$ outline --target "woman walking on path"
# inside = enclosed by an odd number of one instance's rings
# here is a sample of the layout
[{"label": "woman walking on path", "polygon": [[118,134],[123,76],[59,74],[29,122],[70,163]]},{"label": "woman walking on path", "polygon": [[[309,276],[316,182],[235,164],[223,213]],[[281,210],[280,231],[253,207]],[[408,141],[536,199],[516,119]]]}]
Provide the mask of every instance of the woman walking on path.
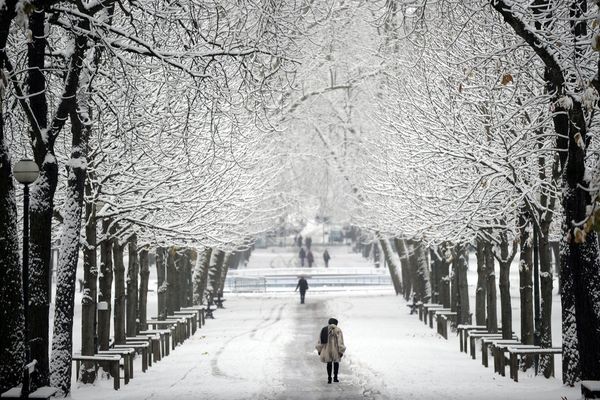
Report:
[{"label": "woman walking on path", "polygon": [[334,318],[330,318],[328,322],[328,326],[323,327],[320,333],[319,341],[316,346],[321,361],[327,364],[328,384],[331,384],[332,380],[332,366],[334,375],[333,380],[334,382],[338,382],[339,362],[341,359],[346,348],[344,344],[342,330],[337,327],[338,321]]}]

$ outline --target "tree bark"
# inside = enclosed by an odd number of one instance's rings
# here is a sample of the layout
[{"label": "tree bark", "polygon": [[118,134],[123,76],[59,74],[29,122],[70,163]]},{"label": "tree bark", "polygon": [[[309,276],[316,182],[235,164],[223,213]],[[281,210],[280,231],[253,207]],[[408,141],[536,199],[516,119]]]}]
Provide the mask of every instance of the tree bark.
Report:
[{"label": "tree bark", "polygon": [[[484,239],[477,237],[476,242],[477,275],[478,277],[475,298],[475,303],[476,311],[475,309],[476,325],[487,325],[486,310],[486,277],[485,273],[486,269],[485,264],[485,243]],[[502,278],[502,271],[501,273],[501,280]]]},{"label": "tree bark", "polygon": [[207,299],[209,305],[214,304],[214,299],[218,293],[222,269],[225,253],[221,250],[213,249],[208,273],[209,283],[208,288]]},{"label": "tree bark", "polygon": [[127,336],[136,336],[138,331],[137,322],[138,311],[137,307],[138,303],[138,285],[139,265],[137,241],[137,235],[133,234],[128,241],[128,256],[127,283],[126,312],[126,332]]},{"label": "tree bark", "polygon": [[[81,325],[82,333],[82,342],[81,355],[94,355],[96,351],[97,340],[96,333],[96,310],[97,288],[98,273],[97,262],[97,233],[96,212],[94,203],[90,200],[85,203],[85,236],[86,240],[83,250],[84,290],[83,288]],[[84,383],[93,383],[96,378],[95,369],[93,363],[84,363],[82,364],[80,380]],[[86,198],[91,199],[91,187],[89,182],[85,184]]]},{"label": "tree bark", "polygon": [[165,319],[167,314],[167,300],[168,284],[165,279],[166,275],[166,266],[165,264],[167,256],[167,250],[163,247],[157,247],[156,252],[156,259],[157,281],[157,314],[159,319]]},{"label": "tree bark", "polygon": [[457,246],[455,250],[456,254],[453,263],[456,276],[456,282],[457,286],[456,291],[456,300],[457,324],[469,324],[471,321],[468,287],[467,272],[468,267],[465,255],[466,251],[462,246]]},{"label": "tree bark", "polygon": [[177,251],[176,247],[173,246],[168,249],[167,265],[166,272],[167,288],[166,297],[167,315],[172,315],[174,311],[180,309],[179,304],[179,279],[176,264]]},{"label": "tree bark", "polygon": [[[533,251],[532,242],[533,238],[532,231],[532,221],[529,213],[523,206],[519,213],[520,239],[520,257],[519,274],[521,317],[521,343],[532,345],[534,341],[533,295],[532,267],[533,263]],[[531,367],[533,361],[531,357],[524,357],[523,369]]]},{"label": "tree bark", "polygon": [[203,304],[204,296],[207,285],[208,278],[209,264],[210,262],[212,249],[209,247],[205,247],[202,251],[196,264],[196,269],[194,273],[194,294],[193,301],[194,305],[198,305]]},{"label": "tree bark", "polygon": [[512,308],[510,292],[510,268],[517,250],[517,242],[513,240],[512,253],[511,252],[510,244],[506,235],[506,233],[503,233],[500,245],[500,258],[499,262],[500,274],[499,286],[500,290],[501,306],[502,335],[503,339],[511,339],[513,334],[512,323]]},{"label": "tree bark", "polygon": [[149,268],[148,257],[148,249],[146,245],[140,251],[139,256],[140,274],[139,297],[138,311],[139,321],[140,330],[145,330],[147,327],[146,323],[147,319],[147,300],[149,277],[150,272]]},{"label": "tree bark", "polygon": [[449,243],[445,243],[441,246],[440,253],[441,257],[439,266],[440,270],[439,275],[440,275],[439,292],[439,303],[443,305],[446,308],[451,308],[451,301],[450,284],[451,280],[450,275],[450,266],[451,264],[448,258],[448,254],[447,254]]},{"label": "tree bark", "polygon": [[125,280],[125,268],[123,259],[124,245],[119,242],[118,238],[114,238],[112,249],[113,253],[114,285],[115,294],[114,303],[114,312],[113,316],[114,320],[114,338],[115,344],[124,344],[126,336],[126,326],[125,322],[126,314],[126,303]]},{"label": "tree bark", "polygon": [[[10,153],[6,142],[3,107],[5,99],[4,93],[0,90],[0,231],[2,235],[0,242],[0,291],[0,353],[0,393],[18,385],[22,379],[22,367],[25,363],[24,326],[23,284],[20,258],[19,253],[19,237],[17,219],[17,211],[14,182],[12,173]],[[15,15],[15,0],[9,0],[0,11],[0,72],[5,70],[6,45],[11,22]]]},{"label": "tree bark", "polygon": [[[52,386],[59,389],[59,395],[67,395],[70,391],[71,384],[73,317],[76,275],[80,246],[80,236],[82,220],[82,209],[87,169],[87,141],[90,131],[89,120],[84,118],[73,108],[70,114],[72,133],[72,149],[71,158],[67,165],[67,186],[64,204],[62,209],[64,218],[61,239],[61,249],[58,266],[52,348],[52,362],[50,366],[50,381]],[[81,42],[77,45],[84,46]],[[96,299],[90,299],[92,303]]]},{"label": "tree bark", "polygon": [[[36,372],[32,378],[32,389],[49,384],[49,308],[51,292],[51,256],[53,200],[58,180],[58,165],[54,154],[53,143],[47,140],[32,140],[34,158],[40,169],[40,176],[31,188],[30,219],[30,269],[29,285],[30,301],[28,309],[29,332],[31,359],[37,359]],[[28,53],[27,96],[29,100],[29,105],[37,126],[31,128],[32,133],[48,129],[48,107],[46,98],[45,57],[47,43],[45,32],[45,12],[41,9],[36,9],[30,14],[29,25],[33,38],[28,45]]]},{"label": "tree bark", "polygon": [[106,310],[98,310],[98,326],[97,326],[99,345],[99,350],[108,350],[111,332],[112,287],[113,279],[113,253],[112,251],[113,241],[110,236],[111,219],[102,219],[102,240],[100,244],[100,272],[99,281],[98,302],[105,302]]},{"label": "tree bark", "polygon": [[486,294],[487,328],[490,333],[497,333],[498,329],[497,310],[497,299],[496,284],[495,265],[492,245],[489,241],[485,241],[485,265],[486,287]]},{"label": "tree bark", "polygon": [[[539,236],[539,247],[540,277],[541,311],[540,338],[540,346],[544,348],[552,347],[552,300],[553,280],[551,256],[551,251],[548,239],[549,231],[549,224],[542,223]],[[555,358],[551,356],[541,356],[539,366],[538,373],[543,374],[547,379],[551,376],[554,370],[553,360]]]},{"label": "tree bark", "polygon": [[411,301],[412,285],[412,281],[410,275],[409,258],[407,245],[405,239],[395,238],[396,248],[400,259],[401,267],[402,287],[404,299],[407,301]]},{"label": "tree bark", "polygon": [[392,257],[392,254],[388,240],[381,237],[379,240],[389,271],[395,291],[396,295],[401,294],[401,284],[400,279],[398,275],[398,268]]}]

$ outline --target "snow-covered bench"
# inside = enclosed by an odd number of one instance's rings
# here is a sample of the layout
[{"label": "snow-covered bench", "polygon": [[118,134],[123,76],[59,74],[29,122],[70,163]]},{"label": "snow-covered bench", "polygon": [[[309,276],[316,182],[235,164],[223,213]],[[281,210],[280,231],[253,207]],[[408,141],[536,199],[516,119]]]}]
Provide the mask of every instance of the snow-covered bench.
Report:
[{"label": "snow-covered bench", "polygon": [[428,310],[432,308],[444,308],[444,306],[440,304],[434,303],[425,303],[420,306],[419,311],[419,319],[424,322],[425,325],[427,325],[427,320]]},{"label": "snow-covered bench", "polygon": [[[43,386],[34,391],[30,393],[24,398],[36,399],[48,399],[56,394],[57,389],[52,387],[47,386]],[[15,400],[23,398],[22,395],[23,387],[13,387],[0,395],[0,398],[5,399],[13,399]],[[35,371],[35,367],[37,364],[37,360],[33,360],[33,361],[24,366],[23,374],[28,377]],[[30,380],[26,384],[26,386],[29,390],[29,384]]]},{"label": "snow-covered bench", "polygon": [[146,331],[144,331],[145,333],[136,336],[126,337],[125,344],[128,345],[132,343],[137,343],[144,342],[149,343],[150,347],[150,353],[151,357],[148,357],[148,362],[149,366],[152,366],[152,362],[160,361],[161,357],[161,345],[162,347],[161,340],[162,340],[160,335]]},{"label": "snow-covered bench", "polygon": [[174,315],[178,317],[183,317],[187,318],[190,324],[191,334],[193,335],[198,327],[198,318],[199,316],[197,312],[193,311],[174,311]]},{"label": "snow-covered bench", "polygon": [[581,391],[583,399],[600,399],[600,381],[595,381],[585,380],[581,382]]},{"label": "snow-covered bench", "polygon": [[122,357],[117,354],[113,355],[109,354],[86,356],[79,354],[74,354],[72,357],[72,361],[76,363],[76,376],[79,376],[80,367],[82,361],[91,362],[94,364],[95,371],[97,372],[101,363],[106,363],[109,367],[109,371],[114,380],[114,389],[119,391],[120,387],[120,361]]},{"label": "snow-covered bench", "polygon": [[[516,382],[518,382],[519,357],[525,355],[532,355],[538,357],[541,355],[547,355],[562,354],[562,348],[529,348],[509,347],[507,350],[510,356],[510,370],[511,378]],[[554,376],[554,371],[552,371],[552,376]]]},{"label": "snow-covered bench", "polygon": [[[174,349],[176,344],[175,341],[176,334],[175,331],[175,327],[168,329],[151,329],[138,332],[140,336],[158,336],[160,343],[160,354],[155,354],[154,356],[155,360],[159,360],[163,357],[170,355],[170,349]],[[151,350],[156,351],[154,348]]]},{"label": "snow-covered bench", "polygon": [[135,350],[136,352],[141,354],[142,358],[142,372],[146,372],[149,365],[148,363],[148,359],[150,348],[150,344],[147,342],[133,342],[128,344],[122,345],[114,345],[110,348],[119,349],[124,349],[131,348]]},{"label": "snow-covered bench", "polygon": [[515,340],[516,343],[509,343],[509,341],[505,341],[506,343],[501,342],[503,341],[492,342],[491,349],[494,359],[495,372],[499,373],[500,375],[505,376],[505,370],[507,362],[510,363],[510,360],[506,358],[505,354],[509,347],[518,348],[540,348],[539,346],[533,345],[520,344],[519,340]]},{"label": "snow-covered bench", "polygon": [[448,311],[442,312],[438,312],[435,313],[437,325],[437,331],[440,335],[446,339],[448,339],[448,321],[455,323],[457,312]]},{"label": "snow-covered bench", "polygon": [[179,312],[190,312],[190,311],[199,313],[198,314],[198,328],[201,328],[205,323],[205,313],[206,307],[204,306],[196,305],[198,306],[182,307]]},{"label": "snow-covered bench", "polygon": [[123,358],[124,383],[128,385],[129,380],[133,378],[133,360],[137,351],[134,348],[128,347],[126,348],[113,348],[108,350],[104,350],[98,351],[97,355],[103,355],[110,354],[119,355]]},{"label": "snow-covered bench", "polygon": [[[487,331],[469,331],[470,354],[472,359],[476,359],[476,340],[480,340],[486,338],[489,340],[498,340],[503,339],[502,333],[498,332],[499,333],[491,333]],[[516,340],[518,339],[513,333],[512,339]]]},{"label": "snow-covered bench", "polygon": [[433,329],[433,321],[435,316],[438,312],[440,313],[447,312],[451,312],[451,308],[429,308],[427,312],[427,314],[426,318],[428,318],[430,328]]},{"label": "snow-covered bench", "polygon": [[467,347],[467,340],[468,332],[472,330],[478,330],[482,331],[488,328],[484,325],[475,325],[461,324],[457,326],[457,335],[459,335],[460,351],[466,353],[468,352]]}]

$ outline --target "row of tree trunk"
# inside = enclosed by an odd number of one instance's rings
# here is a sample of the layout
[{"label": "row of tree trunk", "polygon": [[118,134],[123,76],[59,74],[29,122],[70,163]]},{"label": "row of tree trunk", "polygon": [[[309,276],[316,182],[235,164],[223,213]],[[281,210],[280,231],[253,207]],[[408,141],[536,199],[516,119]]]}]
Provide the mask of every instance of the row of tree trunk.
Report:
[{"label": "row of tree trunk", "polygon": [[[558,263],[558,246],[548,240],[549,225],[534,226],[527,213],[522,212],[520,224],[520,241],[510,240],[506,231],[493,238],[489,232],[482,232],[475,242],[475,251],[477,263],[477,283],[475,291],[475,324],[485,326],[489,332],[500,332],[505,340],[513,337],[512,310],[510,290],[510,266],[520,248],[519,286],[520,298],[521,343],[534,344],[544,347],[552,347],[552,326],[551,322],[552,306],[553,271],[560,269]],[[468,247],[446,243],[428,249],[425,244],[415,240],[396,238],[393,243],[377,234],[377,242],[385,258],[396,294],[402,294],[407,301],[415,301],[439,303],[457,313],[457,324],[473,323],[470,309],[467,277],[468,261]],[[552,357],[541,357],[538,372],[549,378],[553,370]],[[534,277],[534,265],[539,266],[539,282]],[[497,287],[500,293],[500,316],[498,316]],[[525,359],[524,367],[530,367],[533,359]],[[400,265],[394,260],[393,251],[399,256]],[[500,275],[496,280],[496,262]],[[539,308],[534,309],[534,304],[539,304]]]}]

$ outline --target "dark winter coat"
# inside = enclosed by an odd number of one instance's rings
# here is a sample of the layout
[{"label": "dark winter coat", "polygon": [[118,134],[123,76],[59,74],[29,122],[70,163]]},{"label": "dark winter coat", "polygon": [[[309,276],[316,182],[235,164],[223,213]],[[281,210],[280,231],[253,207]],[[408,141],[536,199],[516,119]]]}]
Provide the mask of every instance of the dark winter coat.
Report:
[{"label": "dark winter coat", "polygon": [[306,253],[304,249],[305,248],[301,248],[299,252],[299,256],[302,260],[303,259],[306,257]]},{"label": "dark winter coat", "polygon": [[308,284],[305,278],[300,278],[297,285],[295,290],[297,290],[299,289],[301,293],[303,292],[307,292],[305,291],[308,290]]},{"label": "dark winter coat", "polygon": [[327,250],[325,250],[323,254],[323,258],[325,263],[327,263],[330,259],[331,258]]}]

